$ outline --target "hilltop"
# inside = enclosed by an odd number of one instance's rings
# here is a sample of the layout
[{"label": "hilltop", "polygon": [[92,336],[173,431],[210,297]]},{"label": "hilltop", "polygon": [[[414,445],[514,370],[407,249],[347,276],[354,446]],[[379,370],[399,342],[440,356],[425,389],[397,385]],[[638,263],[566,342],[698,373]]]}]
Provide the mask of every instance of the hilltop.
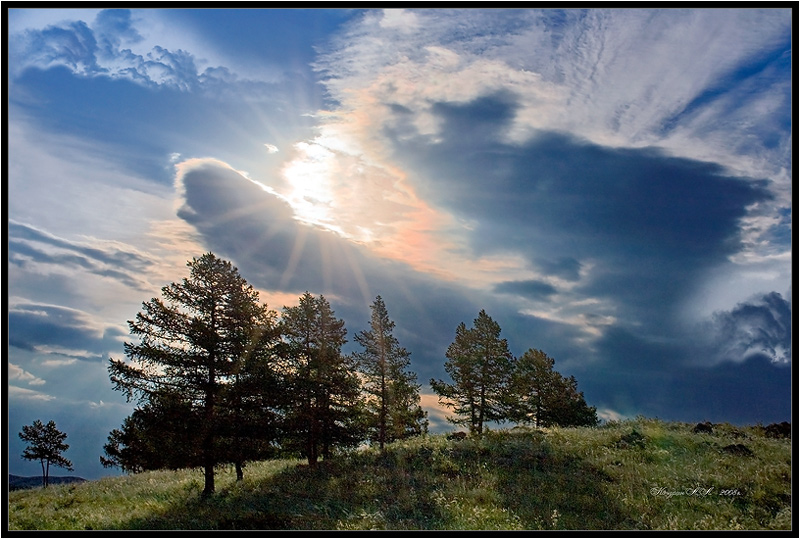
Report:
[{"label": "hilltop", "polygon": [[[42,486],[42,476],[20,476],[9,474],[9,490],[17,490],[34,488]],[[86,481],[86,479],[75,476],[50,476],[48,480],[51,485],[62,484],[81,483]]]},{"label": "hilltop", "polygon": [[444,435],[431,435],[389,445],[384,453],[371,449],[356,451],[319,464],[314,470],[299,460],[275,460],[248,464],[244,481],[237,483],[232,469],[220,468],[217,494],[203,500],[201,470],[163,471],[13,492],[9,496],[9,529],[533,529],[791,529],[791,438],[773,438],[761,427],[740,428],[722,423],[698,429],[693,425],[640,418],[595,428],[516,429],[491,431],[479,439],[449,439]]}]

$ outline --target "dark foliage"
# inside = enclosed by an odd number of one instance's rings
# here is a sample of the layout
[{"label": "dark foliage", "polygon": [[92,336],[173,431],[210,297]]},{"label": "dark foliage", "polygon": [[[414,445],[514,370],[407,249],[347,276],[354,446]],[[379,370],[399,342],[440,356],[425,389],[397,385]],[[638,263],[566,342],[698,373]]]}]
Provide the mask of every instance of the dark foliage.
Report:
[{"label": "dark foliage", "polygon": [[49,471],[51,465],[63,468],[72,471],[72,463],[61,454],[70,447],[64,441],[68,435],[56,429],[55,421],[50,420],[46,425],[37,419],[30,425],[24,425],[19,435],[20,439],[28,443],[22,454],[22,458],[29,460],[39,460],[42,468],[42,486],[48,487]]},{"label": "dark foliage", "polygon": [[[199,450],[205,472],[204,496],[214,492],[214,466],[232,457],[240,469],[247,454],[236,449],[250,406],[237,383],[259,371],[253,364],[270,361],[276,314],[258,302],[258,293],[240,275],[232,264],[208,253],[189,262],[190,275],[179,283],[173,283],[162,288],[162,297],[143,303],[143,309],[129,324],[132,335],[139,337],[139,343],[125,343],[125,351],[130,363],[112,359],[109,366],[110,377],[115,389],[122,391],[130,398],[136,397],[142,405],[167,392],[178,395],[191,409],[188,420],[197,419],[196,430],[188,441],[199,444],[188,452],[193,456]],[[262,387],[254,398],[263,401],[264,395],[275,394],[275,388]]]},{"label": "dark foliage", "polygon": [[515,362],[509,398],[509,417],[514,421],[533,424],[538,427],[561,426],[593,426],[598,424],[596,408],[588,406],[583,395],[577,388],[577,381],[573,376],[565,377],[554,370],[554,360],[538,349],[530,349]]}]

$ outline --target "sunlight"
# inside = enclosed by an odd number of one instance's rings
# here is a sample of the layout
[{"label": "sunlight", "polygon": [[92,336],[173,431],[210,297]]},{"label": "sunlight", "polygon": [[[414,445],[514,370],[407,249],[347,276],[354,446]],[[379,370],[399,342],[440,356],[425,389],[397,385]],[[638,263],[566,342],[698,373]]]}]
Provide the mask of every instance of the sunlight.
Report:
[{"label": "sunlight", "polygon": [[335,153],[320,145],[300,142],[295,145],[299,157],[287,164],[283,170],[283,176],[289,184],[290,191],[285,195],[287,200],[295,211],[295,215],[298,220],[305,223],[319,226],[342,233],[341,228],[334,225],[334,216],[332,210],[334,199],[333,187],[331,183],[330,172],[335,165]]}]

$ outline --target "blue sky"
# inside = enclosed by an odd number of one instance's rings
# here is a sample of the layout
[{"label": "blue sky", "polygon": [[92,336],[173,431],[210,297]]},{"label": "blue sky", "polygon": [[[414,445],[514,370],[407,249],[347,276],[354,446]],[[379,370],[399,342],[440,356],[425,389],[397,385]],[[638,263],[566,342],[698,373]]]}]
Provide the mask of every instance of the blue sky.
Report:
[{"label": "blue sky", "polygon": [[67,434],[76,474],[90,479],[109,473],[98,464],[106,437],[134,409],[108,382],[108,357],[122,358],[128,320],[165,285],[186,276],[186,261],[209,251],[232,261],[272,309],[294,304],[304,291],[325,294],[351,335],[367,326],[370,302],[381,294],[420,381],[434,431],[449,428],[426,381],[444,377],[444,355],[460,321],[469,325],[482,308],[499,323],[515,355],[537,347],[555,359],[558,371],[576,376],[588,402],[606,419],[644,415],[684,421],[774,422],[791,416],[792,188],[791,91],[791,9],[477,10],[179,10],[9,9],[8,15],[8,405],[9,473],[35,476],[38,465],[18,459],[23,447],[15,433],[35,419],[52,420]]}]

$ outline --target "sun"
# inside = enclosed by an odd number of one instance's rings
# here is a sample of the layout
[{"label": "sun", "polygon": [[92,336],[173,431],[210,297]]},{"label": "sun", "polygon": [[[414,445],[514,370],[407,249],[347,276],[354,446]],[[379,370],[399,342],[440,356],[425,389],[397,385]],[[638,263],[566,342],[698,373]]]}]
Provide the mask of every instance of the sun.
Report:
[{"label": "sun", "polygon": [[334,211],[336,195],[330,172],[335,167],[336,154],[318,143],[299,142],[295,146],[297,157],[285,165],[281,173],[288,186],[288,190],[284,195],[287,202],[292,206],[296,219],[301,222],[331,230],[345,236],[345,232],[336,223],[337,219]]}]

